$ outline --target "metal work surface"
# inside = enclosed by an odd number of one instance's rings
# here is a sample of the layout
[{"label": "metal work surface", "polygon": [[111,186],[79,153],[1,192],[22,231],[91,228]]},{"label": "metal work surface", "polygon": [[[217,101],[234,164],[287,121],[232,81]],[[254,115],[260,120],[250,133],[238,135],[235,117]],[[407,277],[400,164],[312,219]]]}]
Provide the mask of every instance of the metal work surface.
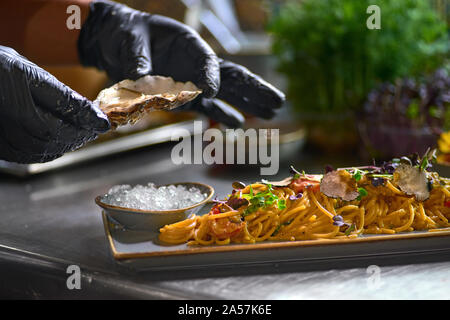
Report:
[{"label": "metal work surface", "polygon": [[[223,299],[402,299],[450,299],[450,250],[435,254],[424,252],[417,254],[385,258],[377,256],[358,259],[344,259],[333,261],[318,261],[314,263],[284,263],[230,266],[220,268],[202,267],[178,271],[136,272],[120,265],[112,258],[105,235],[100,208],[94,202],[94,198],[116,184],[143,184],[149,182],[163,184],[184,181],[196,181],[213,185],[219,198],[229,193],[231,181],[238,180],[248,183],[259,177],[259,168],[247,168],[235,169],[202,165],[175,166],[170,159],[171,143],[149,148],[142,151],[124,154],[75,167],[23,179],[0,175],[0,213],[1,217],[0,244],[0,298],[88,298]],[[309,172],[321,172],[325,162],[312,156],[300,155],[290,163]],[[66,285],[68,265],[74,265],[81,267],[82,281],[80,290],[69,290]],[[326,162],[335,166],[357,164],[345,159],[336,159]],[[279,177],[287,175],[286,164],[281,163]]]}]

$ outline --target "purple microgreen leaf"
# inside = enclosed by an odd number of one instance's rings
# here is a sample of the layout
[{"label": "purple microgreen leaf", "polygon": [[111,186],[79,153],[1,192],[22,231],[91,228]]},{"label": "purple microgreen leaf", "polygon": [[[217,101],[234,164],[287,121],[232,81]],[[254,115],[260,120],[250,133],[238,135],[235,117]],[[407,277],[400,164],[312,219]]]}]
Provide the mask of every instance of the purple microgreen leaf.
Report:
[{"label": "purple microgreen leaf", "polygon": [[288,198],[292,201],[294,201],[302,198],[303,194],[304,193],[299,193],[296,195],[292,195]]},{"label": "purple microgreen leaf", "polygon": [[385,179],[381,177],[375,177],[371,179],[371,181],[372,185],[376,187],[384,185],[385,181]]},{"label": "purple microgreen leaf", "polygon": [[347,225],[344,221],[342,216],[338,215],[337,215],[333,217],[333,225],[341,227],[342,226]]}]

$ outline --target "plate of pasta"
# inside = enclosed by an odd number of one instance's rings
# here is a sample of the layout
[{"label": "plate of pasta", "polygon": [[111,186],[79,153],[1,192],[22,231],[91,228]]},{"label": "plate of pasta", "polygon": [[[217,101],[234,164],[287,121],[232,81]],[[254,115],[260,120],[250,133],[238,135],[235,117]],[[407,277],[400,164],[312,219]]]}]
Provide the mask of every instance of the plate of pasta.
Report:
[{"label": "plate of pasta", "polygon": [[308,174],[291,166],[290,175],[281,181],[271,181],[263,180],[248,184],[233,182],[230,194],[221,199],[212,201],[201,213],[191,215],[184,220],[164,226],[157,233],[129,231],[118,228],[104,216],[105,228],[114,257],[119,260],[135,263],[139,260],[147,267],[174,267],[217,264],[250,263],[293,260],[326,259],[347,256],[403,254],[409,252],[442,251],[449,250],[450,230],[450,179],[441,176],[432,170],[432,164],[436,157],[434,152],[429,151],[422,157],[415,155],[392,160],[379,166],[375,165],[334,169],[328,166],[322,174]]}]

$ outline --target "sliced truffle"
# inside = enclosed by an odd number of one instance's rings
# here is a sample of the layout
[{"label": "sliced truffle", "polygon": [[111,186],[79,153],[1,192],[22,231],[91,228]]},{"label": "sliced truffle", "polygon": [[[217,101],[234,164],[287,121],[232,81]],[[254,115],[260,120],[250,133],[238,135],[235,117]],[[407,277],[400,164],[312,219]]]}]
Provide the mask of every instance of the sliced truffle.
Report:
[{"label": "sliced truffle", "polygon": [[226,202],[227,205],[236,210],[241,207],[249,204],[249,201],[246,199],[245,198],[231,197]]},{"label": "sliced truffle", "polygon": [[278,181],[268,181],[263,179],[261,182],[265,184],[271,184],[272,186],[281,187],[285,187],[289,186],[294,182],[299,180],[301,181],[320,182],[322,175],[316,175],[312,174],[304,175],[303,174],[298,178],[296,179],[292,177],[288,177],[282,180]]},{"label": "sliced truffle", "polygon": [[292,177],[288,177],[284,179],[279,181],[268,181],[263,179],[261,182],[265,184],[269,184],[273,186],[280,187],[285,187],[289,186],[289,185],[292,181]]},{"label": "sliced truffle", "polygon": [[417,201],[423,201],[429,198],[430,192],[427,175],[425,171],[421,170],[417,167],[406,164],[400,164],[396,169],[393,175],[393,181],[399,188],[403,192],[408,195],[414,195]]},{"label": "sliced truffle", "polygon": [[197,97],[202,91],[190,82],[185,83],[174,81],[171,77],[153,76],[147,75],[135,81],[129,80],[124,80],[100,92],[95,101],[99,103],[99,108],[106,114],[110,121],[113,128],[130,123],[135,123],[147,113],[156,110],[170,110],[186,103]]},{"label": "sliced truffle", "polygon": [[344,170],[336,170],[325,174],[320,184],[320,191],[329,197],[335,198],[339,198],[346,201],[351,201],[356,199],[359,195],[356,181],[348,171]]}]

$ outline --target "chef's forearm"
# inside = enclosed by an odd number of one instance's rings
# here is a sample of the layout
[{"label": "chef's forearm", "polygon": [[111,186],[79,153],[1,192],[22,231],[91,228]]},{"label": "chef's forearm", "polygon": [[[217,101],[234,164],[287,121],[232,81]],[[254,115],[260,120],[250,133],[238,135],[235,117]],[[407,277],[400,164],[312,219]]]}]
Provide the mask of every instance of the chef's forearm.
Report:
[{"label": "chef's forearm", "polygon": [[[93,0],[2,0],[0,3],[0,44],[14,48],[18,52],[37,64],[56,65],[61,65],[78,64],[79,60],[77,46],[77,42],[80,30],[76,24],[77,21],[74,15],[78,14],[79,7],[80,21],[80,27],[87,17],[89,10],[89,3]],[[75,5],[75,11],[68,10],[70,5]]]}]

